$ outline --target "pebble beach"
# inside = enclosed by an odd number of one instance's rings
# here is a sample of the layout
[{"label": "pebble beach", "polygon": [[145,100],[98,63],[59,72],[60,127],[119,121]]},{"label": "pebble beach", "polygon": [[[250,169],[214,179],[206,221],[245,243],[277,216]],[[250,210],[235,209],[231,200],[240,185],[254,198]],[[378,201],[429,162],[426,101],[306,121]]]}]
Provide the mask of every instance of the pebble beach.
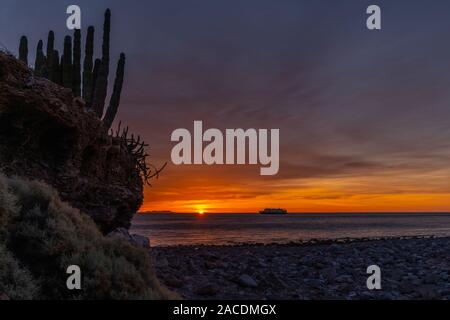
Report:
[{"label": "pebble beach", "polygon": [[[314,240],[295,243],[257,245],[240,244],[229,246],[210,246],[206,245],[190,246],[156,247],[150,250],[157,274],[162,283],[186,299],[252,299],[263,300],[267,299],[290,300],[333,299],[357,300],[376,299],[388,300],[409,299],[450,299],[450,238],[415,237],[409,238]],[[371,265],[378,265],[381,270],[381,290],[369,290],[366,283],[369,276],[366,269]]]}]

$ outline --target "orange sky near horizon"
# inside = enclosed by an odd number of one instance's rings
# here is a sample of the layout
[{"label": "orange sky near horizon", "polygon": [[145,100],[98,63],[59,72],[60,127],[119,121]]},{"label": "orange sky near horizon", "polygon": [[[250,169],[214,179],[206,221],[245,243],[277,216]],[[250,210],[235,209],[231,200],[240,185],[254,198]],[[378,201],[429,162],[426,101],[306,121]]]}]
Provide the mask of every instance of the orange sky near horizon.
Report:
[{"label": "orange sky near horizon", "polygon": [[257,212],[265,208],[285,208],[290,212],[443,212],[450,211],[450,189],[446,179],[449,175],[448,171],[423,172],[409,171],[379,172],[365,175],[331,176],[302,179],[278,179],[274,177],[262,177],[258,175],[256,168],[233,166],[218,166],[214,167],[200,166],[176,166],[170,165],[158,180],[153,180],[153,186],[145,188],[145,201],[139,212],[170,210],[176,212],[237,213]]}]

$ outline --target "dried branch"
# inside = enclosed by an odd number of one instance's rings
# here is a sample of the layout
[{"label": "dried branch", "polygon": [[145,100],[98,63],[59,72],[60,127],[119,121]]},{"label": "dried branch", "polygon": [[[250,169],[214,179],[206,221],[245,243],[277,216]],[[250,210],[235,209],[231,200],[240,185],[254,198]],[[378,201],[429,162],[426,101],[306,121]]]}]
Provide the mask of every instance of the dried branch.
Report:
[{"label": "dried branch", "polygon": [[158,179],[160,174],[165,168],[167,166],[167,162],[159,169],[153,165],[147,163],[147,159],[150,155],[145,152],[149,145],[144,142],[139,134],[137,138],[132,132],[129,138],[129,126],[122,128],[122,124],[120,121],[115,132],[112,128],[110,131],[111,136],[114,138],[120,139],[130,155],[132,156],[135,162],[135,168],[139,173],[144,183],[151,187],[150,180],[154,178]]}]

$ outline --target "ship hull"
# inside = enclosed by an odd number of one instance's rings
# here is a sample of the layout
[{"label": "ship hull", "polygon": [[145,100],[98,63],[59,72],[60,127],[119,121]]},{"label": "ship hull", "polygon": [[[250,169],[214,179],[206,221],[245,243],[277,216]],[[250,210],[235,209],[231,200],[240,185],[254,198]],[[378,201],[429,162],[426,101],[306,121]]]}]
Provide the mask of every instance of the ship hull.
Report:
[{"label": "ship hull", "polygon": [[259,212],[259,213],[263,215],[286,215],[288,213],[287,210],[281,209],[266,209]]}]

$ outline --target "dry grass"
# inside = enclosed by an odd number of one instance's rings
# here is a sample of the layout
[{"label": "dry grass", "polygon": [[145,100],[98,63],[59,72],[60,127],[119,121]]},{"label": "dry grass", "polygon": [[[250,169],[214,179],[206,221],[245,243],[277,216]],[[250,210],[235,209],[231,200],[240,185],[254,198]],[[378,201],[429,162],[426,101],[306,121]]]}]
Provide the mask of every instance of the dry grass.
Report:
[{"label": "dry grass", "polygon": [[[161,286],[152,271],[149,255],[142,249],[137,248],[122,240],[104,237],[90,218],[61,201],[55,190],[40,182],[8,178],[0,174],[0,292],[14,299],[168,299],[177,297]],[[66,287],[67,274],[66,270],[69,265],[78,265],[82,272],[82,290],[69,291]]]}]

